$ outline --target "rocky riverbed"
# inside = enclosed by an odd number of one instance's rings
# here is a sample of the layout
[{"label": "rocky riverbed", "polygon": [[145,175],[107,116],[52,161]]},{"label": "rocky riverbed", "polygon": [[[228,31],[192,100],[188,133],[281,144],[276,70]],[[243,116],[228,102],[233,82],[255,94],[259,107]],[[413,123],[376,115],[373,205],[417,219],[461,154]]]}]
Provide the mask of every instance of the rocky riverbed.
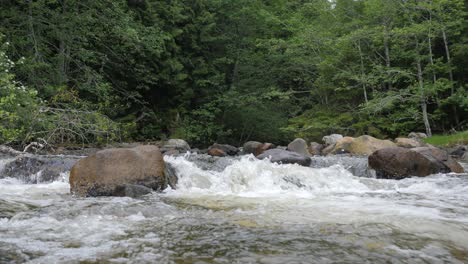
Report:
[{"label": "rocky riverbed", "polygon": [[[43,170],[23,170],[14,175],[5,175],[5,168],[13,166],[16,158],[0,159],[0,262],[1,263],[188,263],[327,263],[338,262],[407,263],[411,262],[446,263],[468,263],[468,175],[451,173],[398,180],[375,179],[367,166],[367,158],[341,156],[311,157],[311,165],[307,167],[294,164],[274,164],[266,160],[259,160],[250,155],[234,157],[213,157],[203,154],[185,154],[176,156],[164,156],[165,162],[173,167],[178,177],[177,190],[169,188],[160,193],[155,192],[138,198],[118,197],[79,198],[70,195],[69,174],[66,168],[52,179],[38,178]],[[74,159],[63,155],[62,159]]]}]

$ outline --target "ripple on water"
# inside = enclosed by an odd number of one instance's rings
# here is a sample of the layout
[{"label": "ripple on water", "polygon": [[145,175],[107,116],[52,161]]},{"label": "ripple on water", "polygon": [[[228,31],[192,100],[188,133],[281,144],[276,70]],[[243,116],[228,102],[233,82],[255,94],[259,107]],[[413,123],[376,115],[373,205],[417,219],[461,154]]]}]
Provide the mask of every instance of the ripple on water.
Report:
[{"label": "ripple on water", "polygon": [[203,164],[203,169],[187,159],[165,157],[176,168],[180,178],[178,190],[167,190],[162,194],[151,194],[139,199],[112,197],[82,199],[69,196],[69,187],[65,180],[48,184],[27,185],[10,179],[0,182],[0,236],[0,262],[63,263],[98,262],[125,263],[182,263],[187,262],[232,263],[351,262],[394,263],[429,262],[468,263],[468,179],[462,175],[436,175],[425,178],[414,178],[397,181],[355,177],[342,165],[320,168],[307,168],[294,165],[277,165],[247,157],[228,162],[225,169],[207,170],[208,165]]}]

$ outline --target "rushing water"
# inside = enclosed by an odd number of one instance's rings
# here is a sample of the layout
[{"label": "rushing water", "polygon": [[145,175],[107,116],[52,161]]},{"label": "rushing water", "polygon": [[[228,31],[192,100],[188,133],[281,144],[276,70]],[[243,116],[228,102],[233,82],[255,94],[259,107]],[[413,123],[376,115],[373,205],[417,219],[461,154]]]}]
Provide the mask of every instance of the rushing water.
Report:
[{"label": "rushing water", "polygon": [[[334,166],[329,161],[313,163],[315,168],[273,164],[247,156],[235,159],[207,160],[194,155],[183,157],[165,157],[175,167],[179,178],[178,189],[148,195],[138,199],[109,197],[95,198],[78,198],[70,196],[66,173],[60,180],[46,184],[27,184],[11,178],[0,179],[0,263],[226,263],[447,263],[468,263],[468,176],[464,174],[443,174],[397,181],[353,176],[363,161],[357,159],[353,169],[353,161],[337,159]],[[0,163],[0,169],[7,161],[3,159]]]}]

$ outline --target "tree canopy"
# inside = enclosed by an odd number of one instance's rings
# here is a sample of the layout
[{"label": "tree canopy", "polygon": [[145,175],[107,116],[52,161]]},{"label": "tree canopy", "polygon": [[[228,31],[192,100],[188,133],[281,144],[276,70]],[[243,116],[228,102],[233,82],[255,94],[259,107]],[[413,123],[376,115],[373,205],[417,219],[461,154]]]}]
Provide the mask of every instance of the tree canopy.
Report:
[{"label": "tree canopy", "polygon": [[393,137],[413,131],[424,131],[428,134],[466,129],[468,113],[468,25],[466,21],[468,2],[461,0],[334,0],[105,0],[99,1],[79,0],[0,0],[0,142],[19,145],[42,140],[51,144],[66,143],[100,143],[118,140],[155,140],[173,137],[183,138],[195,145],[209,144],[215,141],[239,145],[248,139],[284,143],[297,135],[313,141],[332,131],[349,135],[367,134],[380,137]]}]

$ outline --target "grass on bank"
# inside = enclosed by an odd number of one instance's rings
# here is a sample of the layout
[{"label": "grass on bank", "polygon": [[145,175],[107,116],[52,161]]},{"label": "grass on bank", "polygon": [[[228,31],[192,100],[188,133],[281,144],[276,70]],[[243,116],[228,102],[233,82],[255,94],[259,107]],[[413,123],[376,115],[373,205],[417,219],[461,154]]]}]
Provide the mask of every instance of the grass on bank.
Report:
[{"label": "grass on bank", "polygon": [[468,145],[468,131],[465,131],[454,134],[446,135],[435,135],[424,140],[427,143],[436,146],[443,147],[447,147],[464,144],[464,145]]}]

